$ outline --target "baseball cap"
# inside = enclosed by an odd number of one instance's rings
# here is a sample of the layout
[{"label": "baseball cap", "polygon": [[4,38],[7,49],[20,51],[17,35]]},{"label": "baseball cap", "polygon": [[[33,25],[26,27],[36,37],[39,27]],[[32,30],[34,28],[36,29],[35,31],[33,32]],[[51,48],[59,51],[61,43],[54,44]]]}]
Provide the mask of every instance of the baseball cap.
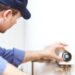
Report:
[{"label": "baseball cap", "polygon": [[27,8],[26,9],[28,1],[29,0],[0,0],[0,4],[1,3],[5,5],[10,6],[12,8],[16,9],[20,11],[23,18],[25,19],[29,19],[31,16],[31,15]]}]

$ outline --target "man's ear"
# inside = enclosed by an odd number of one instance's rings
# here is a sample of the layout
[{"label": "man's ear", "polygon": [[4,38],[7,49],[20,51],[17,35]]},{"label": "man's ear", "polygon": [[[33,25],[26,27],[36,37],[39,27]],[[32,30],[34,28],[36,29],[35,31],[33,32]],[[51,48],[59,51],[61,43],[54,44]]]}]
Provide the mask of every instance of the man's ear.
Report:
[{"label": "man's ear", "polygon": [[5,10],[3,14],[3,17],[5,20],[11,18],[12,16],[12,10],[10,8],[9,10]]}]

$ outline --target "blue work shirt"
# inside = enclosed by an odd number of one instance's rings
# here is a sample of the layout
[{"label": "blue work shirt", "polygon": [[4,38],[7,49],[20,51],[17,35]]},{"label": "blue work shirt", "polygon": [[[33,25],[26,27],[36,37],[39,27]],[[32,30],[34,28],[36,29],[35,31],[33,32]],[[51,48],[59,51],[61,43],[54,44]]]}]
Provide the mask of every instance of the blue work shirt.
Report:
[{"label": "blue work shirt", "polygon": [[7,49],[3,48],[0,47],[0,75],[2,75],[2,72],[3,74],[5,67],[6,69],[6,63],[8,62],[13,65],[17,67],[18,67],[18,64],[19,66],[22,62],[24,58],[25,54],[25,52],[21,50],[15,48],[11,49]]}]

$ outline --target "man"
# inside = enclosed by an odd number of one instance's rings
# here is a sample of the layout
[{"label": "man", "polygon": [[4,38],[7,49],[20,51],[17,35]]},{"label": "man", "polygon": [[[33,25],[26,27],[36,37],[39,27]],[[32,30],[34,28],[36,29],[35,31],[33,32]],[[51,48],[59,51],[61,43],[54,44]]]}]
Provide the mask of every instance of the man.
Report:
[{"label": "man", "polygon": [[[16,68],[16,67],[22,63],[28,62],[29,61],[33,61],[42,59],[46,60],[45,59],[47,60],[52,59],[60,61],[64,60],[58,56],[57,57],[56,51],[65,50],[66,50],[65,47],[66,45],[62,43],[56,43],[54,44],[53,44],[43,50],[37,51],[27,51],[25,52],[21,50],[14,48],[11,50],[7,50],[3,48],[0,47],[0,75],[27,75],[27,74],[22,72]],[[28,2],[27,0],[0,0],[0,32],[3,33],[10,28],[16,23],[17,18],[21,17],[21,15],[24,19],[28,19],[32,16],[31,15],[27,9],[26,7]]]}]

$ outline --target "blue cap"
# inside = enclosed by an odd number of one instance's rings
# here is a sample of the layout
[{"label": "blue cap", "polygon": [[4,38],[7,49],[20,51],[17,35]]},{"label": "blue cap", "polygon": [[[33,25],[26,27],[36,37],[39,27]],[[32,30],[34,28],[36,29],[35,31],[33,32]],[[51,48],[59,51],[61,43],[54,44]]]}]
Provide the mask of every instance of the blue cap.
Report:
[{"label": "blue cap", "polygon": [[31,15],[29,11],[28,11],[26,7],[28,2],[28,0],[0,0],[0,4],[1,3],[5,5],[12,7],[11,8],[17,9],[22,13],[20,14],[24,17],[22,18],[28,19],[32,16]]}]

